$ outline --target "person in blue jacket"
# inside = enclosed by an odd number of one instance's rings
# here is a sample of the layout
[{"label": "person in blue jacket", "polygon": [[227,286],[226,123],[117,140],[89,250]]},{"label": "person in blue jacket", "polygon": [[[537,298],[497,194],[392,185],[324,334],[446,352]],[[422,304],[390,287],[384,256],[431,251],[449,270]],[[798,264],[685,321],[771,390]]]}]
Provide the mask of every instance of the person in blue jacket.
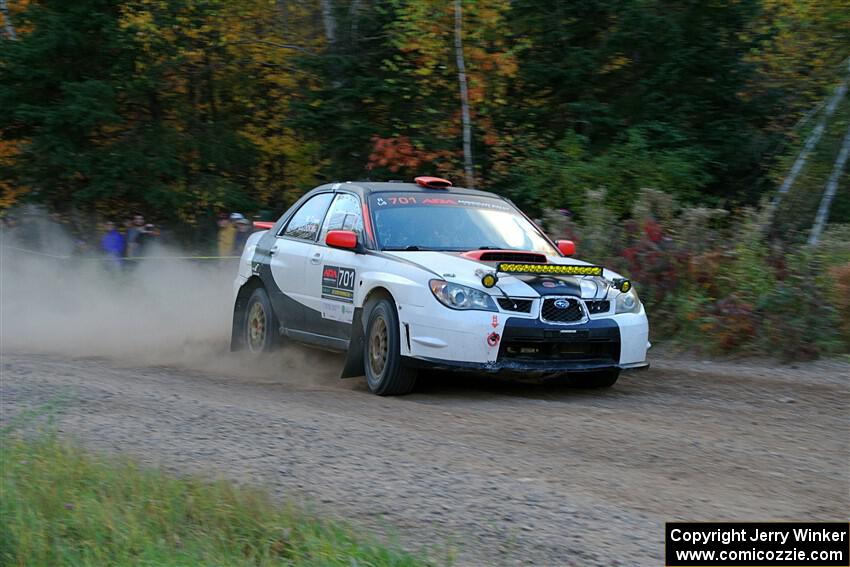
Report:
[{"label": "person in blue jacket", "polygon": [[120,267],[123,261],[123,257],[125,250],[125,238],[117,229],[116,224],[112,221],[106,222],[106,232],[101,240],[101,249],[110,259],[114,265]]}]

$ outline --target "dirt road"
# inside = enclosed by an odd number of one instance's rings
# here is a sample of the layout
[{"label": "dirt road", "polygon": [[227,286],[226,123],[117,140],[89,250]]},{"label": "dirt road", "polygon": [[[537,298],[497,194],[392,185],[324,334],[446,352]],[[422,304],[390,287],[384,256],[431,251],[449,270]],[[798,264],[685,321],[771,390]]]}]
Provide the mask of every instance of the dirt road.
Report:
[{"label": "dirt road", "polygon": [[380,533],[396,533],[410,550],[433,544],[438,561],[451,549],[457,564],[626,565],[661,565],[663,522],[670,520],[847,520],[850,503],[850,366],[831,362],[790,368],[656,358],[652,371],[625,377],[612,391],[577,391],[561,385],[527,386],[448,376],[436,378],[408,397],[387,399],[368,395],[361,381],[336,381],[340,360],[326,353],[298,350],[257,369],[231,359],[199,369],[169,366],[132,366],[105,359],[71,359],[59,356],[4,353],[2,360],[2,418],[5,423],[23,411],[62,398],[56,421],[61,430],[96,449],[125,452],[172,470],[220,474],[247,483],[266,485],[281,496],[302,500],[321,513],[339,516]]}]

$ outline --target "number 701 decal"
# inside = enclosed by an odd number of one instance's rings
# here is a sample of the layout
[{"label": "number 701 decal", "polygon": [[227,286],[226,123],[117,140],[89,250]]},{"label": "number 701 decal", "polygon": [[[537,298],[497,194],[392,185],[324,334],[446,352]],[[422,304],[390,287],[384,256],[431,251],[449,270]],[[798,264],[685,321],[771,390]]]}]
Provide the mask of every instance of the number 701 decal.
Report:
[{"label": "number 701 decal", "polygon": [[345,302],[349,303],[353,303],[353,293],[355,277],[356,273],[354,269],[325,265],[322,271],[322,298]]}]

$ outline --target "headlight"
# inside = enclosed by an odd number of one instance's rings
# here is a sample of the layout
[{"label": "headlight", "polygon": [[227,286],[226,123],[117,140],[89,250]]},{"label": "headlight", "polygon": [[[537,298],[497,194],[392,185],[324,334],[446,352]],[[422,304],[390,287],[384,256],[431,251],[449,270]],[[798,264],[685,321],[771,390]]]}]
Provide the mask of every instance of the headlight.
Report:
[{"label": "headlight", "polygon": [[615,314],[626,313],[637,313],[640,309],[641,303],[633,286],[628,292],[622,292],[616,297],[615,306]]},{"label": "headlight", "polygon": [[481,291],[466,286],[450,283],[443,280],[434,279],[429,282],[431,291],[438,300],[449,308],[461,310],[468,310],[472,309],[490,311],[497,311],[496,305],[491,296]]}]

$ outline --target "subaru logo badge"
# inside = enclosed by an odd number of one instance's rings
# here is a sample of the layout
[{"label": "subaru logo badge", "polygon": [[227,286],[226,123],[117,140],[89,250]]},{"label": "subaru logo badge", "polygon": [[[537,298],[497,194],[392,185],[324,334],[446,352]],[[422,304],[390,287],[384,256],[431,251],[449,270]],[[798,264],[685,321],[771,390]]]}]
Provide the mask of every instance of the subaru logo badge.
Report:
[{"label": "subaru logo badge", "polygon": [[554,302],[554,306],[559,309],[566,309],[570,306],[568,300],[564,299],[559,299]]}]

